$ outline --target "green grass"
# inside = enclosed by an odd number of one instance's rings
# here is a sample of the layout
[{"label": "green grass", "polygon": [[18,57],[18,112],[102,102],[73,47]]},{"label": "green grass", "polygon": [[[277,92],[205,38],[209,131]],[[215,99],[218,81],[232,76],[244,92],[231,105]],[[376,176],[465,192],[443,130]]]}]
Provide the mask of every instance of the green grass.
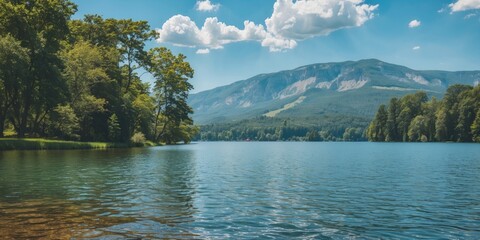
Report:
[{"label": "green grass", "polygon": [[70,141],[56,140],[52,140],[37,138],[25,138],[21,139],[17,138],[0,138],[0,150],[55,150],[78,149],[96,149],[119,148],[124,148],[133,147],[133,145],[126,143],[117,143],[95,142],[80,142]]}]

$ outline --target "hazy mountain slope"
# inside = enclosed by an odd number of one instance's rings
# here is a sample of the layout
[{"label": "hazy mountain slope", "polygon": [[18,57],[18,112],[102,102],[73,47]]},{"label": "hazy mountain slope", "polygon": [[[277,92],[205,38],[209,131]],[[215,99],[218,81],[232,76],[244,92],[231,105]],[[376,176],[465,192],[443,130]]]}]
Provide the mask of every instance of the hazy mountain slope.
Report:
[{"label": "hazy mountain slope", "polygon": [[[336,63],[313,64],[286,71],[260,75],[225,86],[191,95],[189,102],[194,109],[194,120],[200,124],[244,119],[263,115],[275,111],[275,117],[308,117],[328,114],[332,115],[369,116],[373,115],[379,104],[387,102],[392,96],[400,96],[420,90],[426,91],[431,95],[441,96],[449,85],[458,83],[474,85],[480,83],[480,71],[449,72],[445,71],[419,71],[373,59],[367,60],[351,61]],[[298,101],[301,96],[302,100]]]}]

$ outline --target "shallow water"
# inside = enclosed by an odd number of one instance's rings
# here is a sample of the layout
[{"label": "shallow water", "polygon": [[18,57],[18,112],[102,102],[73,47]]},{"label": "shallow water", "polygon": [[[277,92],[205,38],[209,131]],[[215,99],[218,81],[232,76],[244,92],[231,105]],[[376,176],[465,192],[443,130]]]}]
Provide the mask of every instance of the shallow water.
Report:
[{"label": "shallow water", "polygon": [[309,143],[287,142],[260,143],[252,142],[218,142],[153,148],[98,151],[12,151],[0,152],[0,235],[2,239],[37,238],[115,239],[120,238],[211,238],[215,239],[238,238],[250,239],[255,237],[268,238],[334,239],[355,238],[455,238],[480,239],[480,145],[472,144],[408,143]]}]

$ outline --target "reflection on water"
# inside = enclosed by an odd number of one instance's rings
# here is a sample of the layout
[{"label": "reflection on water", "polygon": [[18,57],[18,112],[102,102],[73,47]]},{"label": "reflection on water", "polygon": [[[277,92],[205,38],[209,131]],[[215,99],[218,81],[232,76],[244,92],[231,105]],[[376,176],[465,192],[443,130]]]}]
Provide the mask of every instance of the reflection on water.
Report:
[{"label": "reflection on water", "polygon": [[195,172],[192,151],[150,151],[143,149],[96,151],[38,151],[6,152],[0,153],[1,188],[0,193],[0,235],[4,238],[63,238],[78,237],[85,238],[110,236],[143,237],[195,236],[184,229],[177,227],[179,223],[191,222],[195,210],[193,203]]},{"label": "reflection on water", "polygon": [[141,149],[125,149],[102,151],[14,151],[0,152],[0,235],[2,239],[36,238],[51,239],[80,238],[219,238],[320,238],[480,238],[480,147],[472,144],[395,144],[361,143],[201,143],[189,145]]}]

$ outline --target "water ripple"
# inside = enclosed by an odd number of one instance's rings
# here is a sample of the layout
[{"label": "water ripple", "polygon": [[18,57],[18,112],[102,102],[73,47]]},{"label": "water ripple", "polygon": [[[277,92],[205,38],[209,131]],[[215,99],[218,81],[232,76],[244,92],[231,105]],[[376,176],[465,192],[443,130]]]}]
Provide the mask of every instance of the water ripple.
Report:
[{"label": "water ripple", "polygon": [[39,238],[44,239],[117,239],[121,238],[172,239],[249,239],[253,238],[272,239],[408,239],[415,238],[480,239],[480,147],[472,144],[386,144],[364,143],[201,143],[191,145],[154,148],[100,151],[56,151],[0,152],[0,234],[3,239]]}]

